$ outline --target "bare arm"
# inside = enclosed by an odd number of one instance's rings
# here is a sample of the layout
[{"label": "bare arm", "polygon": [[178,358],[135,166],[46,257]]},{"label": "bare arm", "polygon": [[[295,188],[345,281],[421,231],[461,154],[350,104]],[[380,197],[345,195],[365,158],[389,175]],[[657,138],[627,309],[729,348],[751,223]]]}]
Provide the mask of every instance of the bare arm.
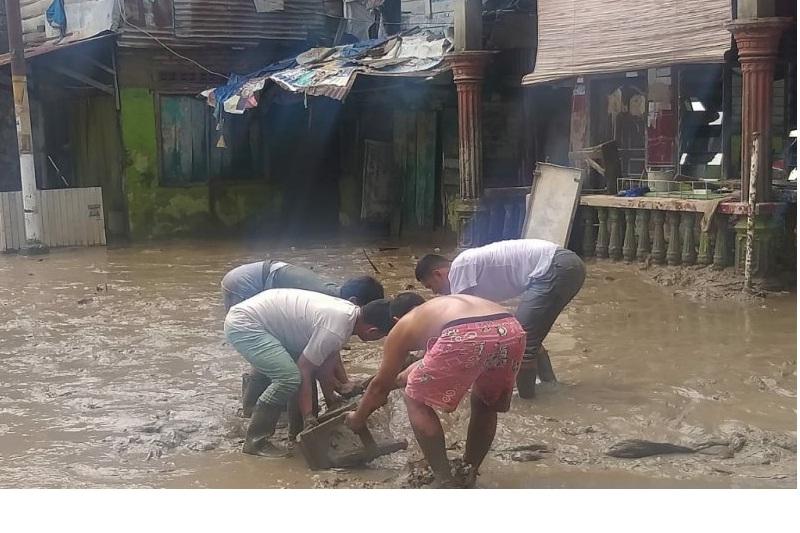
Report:
[{"label": "bare arm", "polygon": [[317,367],[302,355],[298,358],[297,365],[301,375],[301,382],[298,399],[299,408],[302,416],[305,418],[311,415],[313,410],[312,389],[312,382]]},{"label": "bare arm", "polygon": [[321,366],[317,370],[315,374],[317,380],[319,381],[321,390],[325,399],[326,405],[329,409],[338,404],[341,400],[336,393],[336,390],[339,386],[339,382],[336,376],[339,367],[342,363],[338,352],[329,356]]},{"label": "bare arm", "polygon": [[411,333],[408,321],[404,324],[401,320],[392,330],[385,342],[383,358],[378,372],[369,384],[365,394],[360,402],[356,411],[348,417],[348,424],[352,429],[357,430],[364,426],[366,421],[370,414],[385,404],[389,393],[395,386],[395,381],[398,375],[403,369],[411,344]]}]

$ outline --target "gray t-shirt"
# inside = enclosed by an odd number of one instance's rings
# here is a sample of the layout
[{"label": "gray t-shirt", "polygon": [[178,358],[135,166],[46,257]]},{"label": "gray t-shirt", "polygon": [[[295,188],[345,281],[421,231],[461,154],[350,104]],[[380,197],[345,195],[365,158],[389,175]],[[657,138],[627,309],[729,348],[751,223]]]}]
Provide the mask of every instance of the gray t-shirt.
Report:
[{"label": "gray t-shirt", "polygon": [[322,364],[328,356],[338,352],[348,341],[353,332],[358,313],[358,307],[348,301],[315,292],[296,289],[272,289],[261,293],[232,307],[226,318],[225,331],[248,331],[256,333],[265,332],[276,338],[296,360],[301,354],[313,364],[318,366]]}]

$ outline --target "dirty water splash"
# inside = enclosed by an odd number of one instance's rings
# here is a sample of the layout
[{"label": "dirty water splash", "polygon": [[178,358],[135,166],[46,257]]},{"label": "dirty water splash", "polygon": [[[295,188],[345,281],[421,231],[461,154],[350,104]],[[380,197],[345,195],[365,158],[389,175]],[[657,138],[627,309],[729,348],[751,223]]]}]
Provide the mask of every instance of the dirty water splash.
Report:
[{"label": "dirty water splash", "polygon": [[[376,428],[410,440],[409,450],[376,460],[368,468],[352,471],[309,472],[299,456],[285,461],[268,461],[238,453],[247,422],[236,417],[244,361],[225,343],[221,330],[223,313],[219,300],[219,279],[229,268],[267,255],[309,266],[334,279],[375,272],[359,246],[331,244],[299,248],[186,242],[118,249],[58,250],[43,258],[0,256],[0,487],[407,487],[420,458],[398,391],[370,423]],[[534,403],[515,399],[510,412],[500,417],[496,441],[478,480],[478,487],[796,487],[796,314],[793,296],[770,298],[759,302],[690,301],[640,279],[635,268],[601,262],[589,264],[586,286],[559,319],[546,342],[560,383],[539,386]],[[407,248],[380,250],[376,244],[365,247],[390,295],[413,286],[425,293],[413,278],[414,257],[430,250]],[[731,454],[692,453],[624,459],[604,454],[614,444],[630,438],[691,447],[734,438],[742,445]],[[352,375],[365,376],[378,369],[380,343],[365,344],[354,338],[343,356]],[[469,412],[467,401],[456,412],[442,417],[452,458],[462,454]]]}]

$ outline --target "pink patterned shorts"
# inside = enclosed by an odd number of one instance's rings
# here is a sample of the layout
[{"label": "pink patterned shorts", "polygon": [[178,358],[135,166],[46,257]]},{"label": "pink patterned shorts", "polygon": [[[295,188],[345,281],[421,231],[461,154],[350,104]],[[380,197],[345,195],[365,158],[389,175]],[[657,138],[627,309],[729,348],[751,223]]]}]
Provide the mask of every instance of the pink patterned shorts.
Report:
[{"label": "pink patterned shorts", "polygon": [[456,321],[445,326],[440,336],[430,341],[423,359],[413,367],[408,376],[405,393],[409,397],[434,408],[449,412],[454,410],[470,388],[484,403],[500,412],[508,411],[516,376],[521,364],[526,338],[525,333],[518,321],[511,315],[503,313],[486,317],[477,317]]}]

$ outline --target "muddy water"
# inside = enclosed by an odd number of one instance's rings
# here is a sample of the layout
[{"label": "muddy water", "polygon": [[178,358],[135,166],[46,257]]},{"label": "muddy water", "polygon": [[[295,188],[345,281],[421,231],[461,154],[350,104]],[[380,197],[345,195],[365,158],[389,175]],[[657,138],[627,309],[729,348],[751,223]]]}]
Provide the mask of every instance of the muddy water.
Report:
[{"label": "muddy water", "polygon": [[[267,248],[276,257],[314,266],[335,279],[372,271],[360,248],[333,244],[293,248],[188,242],[127,248],[55,251],[42,259],[0,255],[0,487],[402,487],[410,464],[421,456],[415,446],[358,471],[312,473],[299,458],[274,461],[239,454],[244,422],[236,417],[243,360],[223,342],[218,287],[220,276],[235,264],[260,258]],[[692,302],[642,280],[634,267],[598,262],[589,266],[586,286],[559,319],[546,342],[560,383],[541,387],[534,403],[515,399],[511,412],[501,417],[496,440],[477,485],[485,487],[796,487],[796,313],[794,295],[774,297],[758,303]],[[604,456],[605,449],[618,440],[636,438],[689,445],[736,435],[745,438],[745,446],[729,458],[701,454],[625,459]],[[391,293],[413,284],[413,256],[428,250],[404,248],[380,252],[374,245],[367,248]],[[378,368],[379,344],[366,345],[355,338],[344,355],[352,374],[367,374]],[[400,399],[393,393],[389,406],[374,416],[373,425],[413,441]],[[469,409],[463,407],[443,420],[454,457],[463,446]],[[520,445],[545,445],[549,451],[531,454],[502,451]]]}]

